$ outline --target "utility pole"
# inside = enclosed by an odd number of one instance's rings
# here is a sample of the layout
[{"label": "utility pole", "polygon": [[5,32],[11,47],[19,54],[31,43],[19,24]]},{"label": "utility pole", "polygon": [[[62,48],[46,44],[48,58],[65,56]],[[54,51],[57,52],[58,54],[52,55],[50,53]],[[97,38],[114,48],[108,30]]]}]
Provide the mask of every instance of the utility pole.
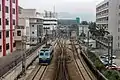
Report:
[{"label": "utility pole", "polygon": [[[110,35],[108,37],[108,66],[110,66],[110,63],[112,66],[113,61],[113,57],[112,59],[113,53],[113,37],[114,36]],[[109,62],[110,61],[111,59],[111,62]]]},{"label": "utility pole", "polygon": [[89,45],[89,32],[88,30],[87,42],[87,55],[88,57],[88,53]]},{"label": "utility pole", "polygon": [[[51,28],[48,27],[44,27],[45,32],[46,32],[45,36],[45,40],[49,39],[48,38],[48,30],[46,30]],[[46,44],[47,46],[47,41]]]},{"label": "utility pole", "polygon": [[23,74],[26,74],[26,53],[24,52],[25,50],[25,46],[27,37],[26,36],[22,36],[21,48],[22,60],[22,70]]},{"label": "utility pole", "polygon": [[110,66],[110,62],[109,64],[110,58],[110,46],[109,37],[108,39],[108,66]]}]

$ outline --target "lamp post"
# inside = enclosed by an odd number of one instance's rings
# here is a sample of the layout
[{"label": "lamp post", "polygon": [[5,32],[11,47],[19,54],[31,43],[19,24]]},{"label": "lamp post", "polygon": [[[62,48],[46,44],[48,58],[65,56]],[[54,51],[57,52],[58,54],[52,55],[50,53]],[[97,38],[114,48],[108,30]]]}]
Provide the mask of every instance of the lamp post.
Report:
[{"label": "lamp post", "polygon": [[22,71],[24,75],[26,72],[26,53],[24,51],[26,42],[27,36],[22,36],[21,48],[22,60]]}]

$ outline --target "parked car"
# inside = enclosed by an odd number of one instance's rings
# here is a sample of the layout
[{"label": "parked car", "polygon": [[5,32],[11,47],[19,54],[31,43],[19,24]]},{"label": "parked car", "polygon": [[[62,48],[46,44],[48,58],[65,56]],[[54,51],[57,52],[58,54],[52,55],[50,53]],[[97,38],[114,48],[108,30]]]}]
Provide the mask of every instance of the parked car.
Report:
[{"label": "parked car", "polygon": [[[100,58],[107,58],[108,56],[108,54],[103,54],[105,55],[100,56]],[[112,55],[112,58],[114,59],[118,58],[114,55]],[[111,56],[111,55],[110,54],[110,56]]]},{"label": "parked car", "polygon": [[[106,58],[102,59],[101,58],[101,62],[105,65],[103,66],[108,66],[108,59],[104,59]],[[111,60],[109,60],[109,65],[111,65]],[[114,60],[113,62],[112,60],[112,64],[115,64]]]},{"label": "parked car", "polygon": [[100,58],[104,58],[107,57],[103,55],[101,56],[100,57]]},{"label": "parked car", "polygon": [[117,70],[117,65],[115,64],[113,64],[109,66],[106,66],[106,69]]}]

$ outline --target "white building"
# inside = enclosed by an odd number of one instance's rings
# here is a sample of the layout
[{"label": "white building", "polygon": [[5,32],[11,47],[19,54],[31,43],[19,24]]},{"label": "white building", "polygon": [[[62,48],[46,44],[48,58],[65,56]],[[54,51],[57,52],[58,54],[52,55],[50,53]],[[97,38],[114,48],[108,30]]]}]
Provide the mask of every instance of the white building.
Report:
[{"label": "white building", "polygon": [[89,25],[79,25],[79,34],[80,36],[82,32],[86,34],[86,36],[87,36],[89,29],[88,30]]},{"label": "white building", "polygon": [[42,15],[35,10],[37,9],[22,9],[19,11],[21,11],[19,15],[19,24],[17,29],[16,30],[16,39],[17,45],[16,43],[17,49],[18,49],[22,48],[20,47],[21,45],[21,41],[24,39],[26,39],[26,45],[27,43],[26,48],[29,48],[30,45],[35,45],[39,42],[41,42],[41,40],[43,33],[43,22]]},{"label": "white building", "polygon": [[[48,28],[48,34],[52,35],[52,32],[54,29],[55,31],[58,23],[57,20],[57,14],[54,12],[48,11],[50,12],[46,11],[45,12],[43,15],[43,27],[46,28]],[[44,37],[46,33],[46,30],[44,28]]]},{"label": "white building", "polygon": [[110,33],[111,34],[113,35],[113,46],[114,50],[120,49],[120,0],[104,0],[104,1],[97,5],[96,10],[96,22],[99,27],[107,27],[107,29]]},{"label": "white building", "polygon": [[15,51],[16,47],[15,43],[16,45],[14,38],[14,34],[15,28],[18,23],[18,0],[0,0],[0,57],[5,56],[12,53],[14,51]]}]

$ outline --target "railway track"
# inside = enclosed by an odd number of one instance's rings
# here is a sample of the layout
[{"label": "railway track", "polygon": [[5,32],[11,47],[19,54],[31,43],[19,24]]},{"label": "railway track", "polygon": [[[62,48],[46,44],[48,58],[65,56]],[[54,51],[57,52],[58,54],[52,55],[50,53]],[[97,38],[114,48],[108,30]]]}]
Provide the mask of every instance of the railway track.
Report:
[{"label": "railway track", "polygon": [[48,67],[49,66],[42,66],[38,65],[33,72],[26,80],[42,80],[44,75],[45,74]]},{"label": "railway track", "polygon": [[97,80],[92,74],[91,76],[90,70],[86,64],[85,66],[86,63],[85,62],[80,55],[80,53],[78,51],[79,47],[78,49],[72,40],[71,44],[72,46],[72,50],[74,58],[75,63],[77,68],[79,72],[79,76],[80,75],[82,80]]},{"label": "railway track", "polygon": [[66,51],[65,42],[62,41],[61,43],[60,40],[58,44],[59,46],[60,51],[61,50],[58,58],[57,65],[57,74],[56,72],[55,80],[69,80],[69,77],[67,69],[66,61],[65,57],[66,55]]}]

